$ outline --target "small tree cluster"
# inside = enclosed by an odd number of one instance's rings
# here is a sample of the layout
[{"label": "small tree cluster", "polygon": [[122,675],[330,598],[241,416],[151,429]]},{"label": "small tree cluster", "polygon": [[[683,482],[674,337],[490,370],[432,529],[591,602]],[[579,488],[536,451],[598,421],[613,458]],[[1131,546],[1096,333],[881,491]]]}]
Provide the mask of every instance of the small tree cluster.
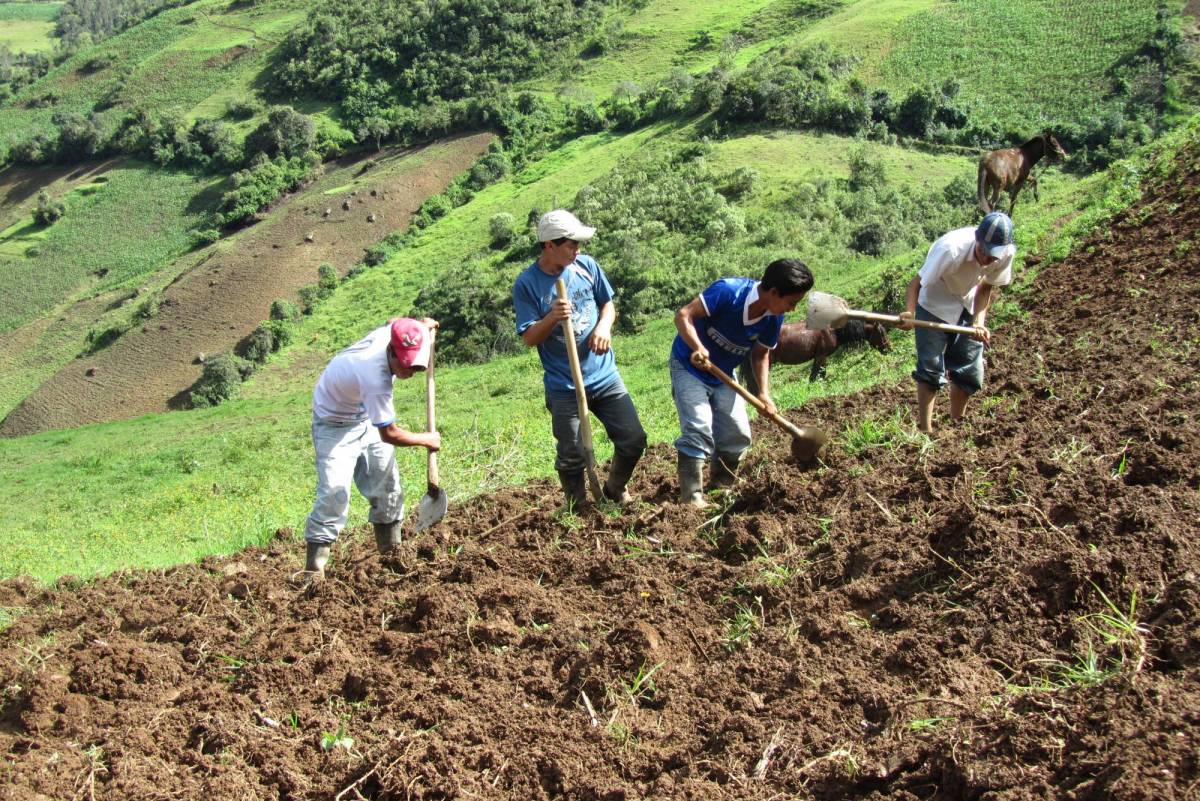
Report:
[{"label": "small tree cluster", "polygon": [[51,199],[44,190],[38,193],[37,203],[33,212],[33,219],[38,225],[47,226],[55,222],[65,214],[65,205],[60,201]]}]

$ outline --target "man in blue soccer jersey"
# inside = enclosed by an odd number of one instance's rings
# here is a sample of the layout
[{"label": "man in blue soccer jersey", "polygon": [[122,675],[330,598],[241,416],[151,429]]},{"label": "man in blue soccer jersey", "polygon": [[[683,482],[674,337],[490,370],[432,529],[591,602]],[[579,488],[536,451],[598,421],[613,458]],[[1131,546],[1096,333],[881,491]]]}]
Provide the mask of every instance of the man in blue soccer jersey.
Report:
[{"label": "man in blue soccer jersey", "polygon": [[[571,344],[578,352],[588,409],[600,420],[614,446],[614,454],[603,490],[608,498],[624,505],[633,500],[625,489],[648,441],[628,392],[616,368],[612,346],[612,328],[616,318],[613,288],[595,259],[580,253],[580,245],[595,235],[595,229],[584,225],[570,212],[560,209],[543,214],[537,227],[541,248],[537,259],[518,276],[513,288],[516,328],[526,346],[537,348],[544,370],[545,397],[557,443],[556,467],[569,509],[587,504],[584,451],[580,448],[578,407],[562,322],[570,316],[577,342]],[[557,298],[556,280],[565,280],[568,298]]]},{"label": "man in blue soccer jersey", "polygon": [[681,502],[700,507],[708,506],[703,494],[703,473],[705,461],[712,459],[710,489],[732,485],[740,461],[752,438],[745,402],[739,395],[691,359],[703,357],[730,375],[749,353],[762,400],[769,411],[776,411],[769,393],[769,350],[776,348],[785,314],[794,309],[813,285],[813,275],[799,259],[780,259],[768,265],[761,281],[744,278],[723,278],[713,283],[675,315],[677,331],[669,361],[673,395],[680,420],[681,434],[676,441]]}]

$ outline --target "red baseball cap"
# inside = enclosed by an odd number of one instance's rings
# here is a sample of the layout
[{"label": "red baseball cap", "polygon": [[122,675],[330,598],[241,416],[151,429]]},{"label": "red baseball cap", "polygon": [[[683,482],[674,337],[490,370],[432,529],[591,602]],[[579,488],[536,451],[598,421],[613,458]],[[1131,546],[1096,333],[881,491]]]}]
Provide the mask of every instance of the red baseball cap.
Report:
[{"label": "red baseball cap", "polygon": [[390,340],[395,357],[402,367],[413,369],[426,369],[429,362],[431,342],[430,333],[424,324],[412,318],[397,318],[390,322]]}]

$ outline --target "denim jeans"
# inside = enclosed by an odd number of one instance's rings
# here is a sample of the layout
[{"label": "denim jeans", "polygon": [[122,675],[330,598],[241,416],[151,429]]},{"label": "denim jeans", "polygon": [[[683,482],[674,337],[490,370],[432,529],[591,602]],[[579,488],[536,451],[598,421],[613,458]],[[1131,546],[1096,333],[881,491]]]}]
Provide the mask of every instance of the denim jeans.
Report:
[{"label": "denim jeans", "polygon": [[[917,363],[912,376],[915,380],[939,388],[947,382],[947,378],[970,396],[982,388],[984,373],[984,344],[963,334],[952,334],[930,329],[915,328]],[[915,319],[939,322],[944,322],[918,305]],[[965,309],[956,323],[961,326],[971,326],[973,317]]]},{"label": "denim jeans", "polygon": [[671,358],[669,364],[673,396],[680,420],[681,434],[673,444],[682,455],[695,458],[711,458],[715,453],[739,457],[749,446],[752,439],[745,401],[733,390],[722,383],[715,386],[707,384],[687,370],[677,359]]},{"label": "denim jeans", "polygon": [[336,540],[348,520],[351,481],[370,503],[369,521],[373,523],[390,523],[402,519],[404,511],[404,497],[393,446],[381,441],[377,428],[365,420],[356,423],[338,424],[313,421],[312,434],[316,456],[317,486],[315,503],[305,525],[305,541],[327,545]]},{"label": "denim jeans", "polygon": [[[616,452],[630,460],[638,461],[647,446],[647,437],[631,398],[620,376],[602,387],[585,389],[589,412],[603,424]],[[575,392],[558,392],[546,391],[546,406],[552,417],[552,429],[557,442],[555,470],[572,473],[581,472],[586,466],[583,450],[580,445],[578,406]]]}]

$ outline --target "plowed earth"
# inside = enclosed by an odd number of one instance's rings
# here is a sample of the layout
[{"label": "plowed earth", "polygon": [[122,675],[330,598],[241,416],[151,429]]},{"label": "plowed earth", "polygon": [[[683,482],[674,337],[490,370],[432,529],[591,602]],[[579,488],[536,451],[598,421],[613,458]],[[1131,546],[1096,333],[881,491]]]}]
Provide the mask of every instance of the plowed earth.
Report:
[{"label": "plowed earth", "polygon": [[[1200,787],[1200,534],[1200,438],[1195,365],[1200,341],[1200,248],[1181,246],[1200,230],[1195,153],[1190,172],[1173,176],[1063,263],[1044,265],[1022,300],[1028,315],[998,332],[988,385],[962,427],[943,426],[932,447],[900,435],[858,453],[844,437],[821,468],[788,464],[786,439],[762,427],[738,487],[723,505],[708,513],[674,506],[670,450],[652,450],[632,487],[647,502],[633,511],[556,517],[557,493],[547,483],[522,487],[453,508],[445,523],[381,559],[361,529],[339,543],[328,581],[303,590],[287,583],[301,563],[301,544],[287,531],[266,548],[163,572],[131,572],[45,590],[9,581],[0,604],[25,608],[0,639],[2,795],[5,799],[108,799],[1184,799]],[[806,407],[792,415],[842,431],[910,412],[912,389],[907,383]]]}]

